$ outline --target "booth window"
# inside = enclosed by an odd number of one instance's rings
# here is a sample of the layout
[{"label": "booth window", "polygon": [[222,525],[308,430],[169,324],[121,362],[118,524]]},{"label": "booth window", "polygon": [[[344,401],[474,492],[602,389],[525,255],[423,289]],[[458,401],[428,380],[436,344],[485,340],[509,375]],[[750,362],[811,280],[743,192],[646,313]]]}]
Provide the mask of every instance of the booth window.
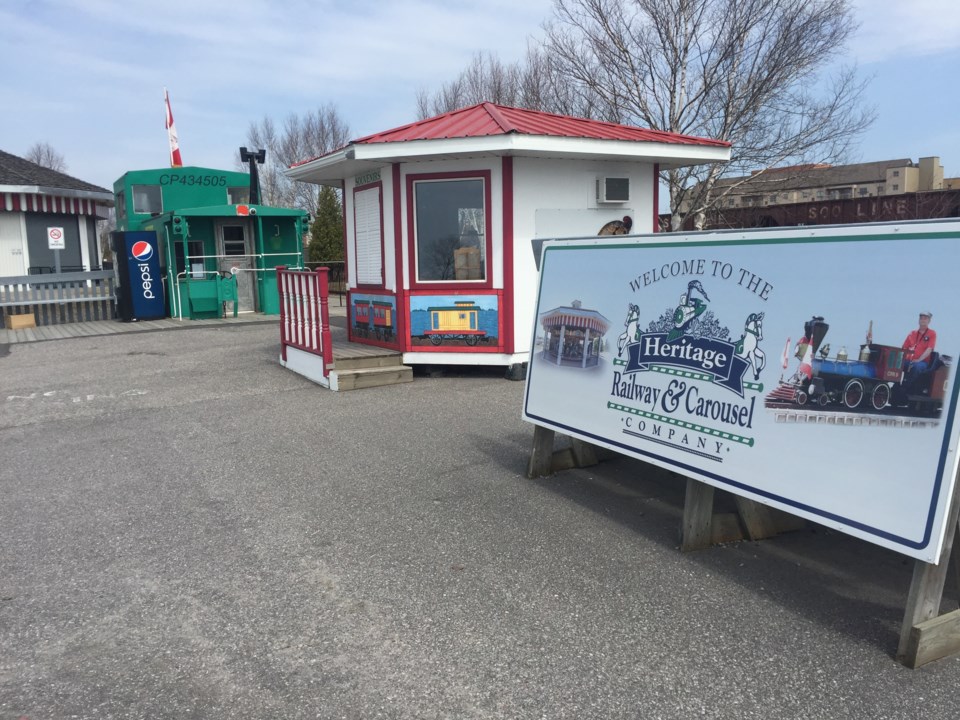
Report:
[{"label": "booth window", "polygon": [[376,184],[354,192],[354,206],[357,284],[382,286],[383,282],[383,244],[381,208],[381,184]]},{"label": "booth window", "polygon": [[158,214],[163,212],[161,189],[158,185],[132,185],[133,201],[133,212],[137,214]]},{"label": "booth window", "polygon": [[443,281],[486,281],[486,215],[484,178],[453,179],[423,180],[414,183],[416,263],[418,282]]}]

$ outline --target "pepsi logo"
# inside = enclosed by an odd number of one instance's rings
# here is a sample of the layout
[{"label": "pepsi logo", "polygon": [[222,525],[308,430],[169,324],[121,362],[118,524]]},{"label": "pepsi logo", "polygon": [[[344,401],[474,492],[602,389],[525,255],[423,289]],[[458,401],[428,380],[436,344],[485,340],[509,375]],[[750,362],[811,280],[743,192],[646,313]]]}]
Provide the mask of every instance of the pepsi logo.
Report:
[{"label": "pepsi logo", "polygon": [[149,260],[153,254],[153,248],[151,244],[145,241],[136,241],[131,248],[131,252],[135,260],[142,262]]}]

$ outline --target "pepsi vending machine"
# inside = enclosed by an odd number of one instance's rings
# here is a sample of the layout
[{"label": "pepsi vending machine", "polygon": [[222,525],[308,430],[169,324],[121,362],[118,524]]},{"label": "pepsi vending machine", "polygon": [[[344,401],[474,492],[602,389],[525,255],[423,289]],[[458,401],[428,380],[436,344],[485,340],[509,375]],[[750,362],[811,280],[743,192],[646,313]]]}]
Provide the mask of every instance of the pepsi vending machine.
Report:
[{"label": "pepsi vending machine", "polygon": [[126,322],[161,318],[165,316],[165,301],[160,264],[160,254],[157,233],[144,231],[111,232],[114,255],[115,272],[117,277],[117,308],[120,319]]}]

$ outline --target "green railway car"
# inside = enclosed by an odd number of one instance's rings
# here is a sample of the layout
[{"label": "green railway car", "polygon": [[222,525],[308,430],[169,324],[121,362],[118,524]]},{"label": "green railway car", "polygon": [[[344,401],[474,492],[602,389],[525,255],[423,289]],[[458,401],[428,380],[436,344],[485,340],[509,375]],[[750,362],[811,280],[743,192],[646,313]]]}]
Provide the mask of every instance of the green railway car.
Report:
[{"label": "green railway car", "polygon": [[279,314],[276,266],[301,267],[303,259],[302,239],[308,228],[309,217],[306,211],[251,204],[251,174],[198,167],[180,167],[127,172],[114,183],[118,231],[143,230],[157,232],[168,311],[171,316],[195,319],[218,317],[224,312],[224,301],[235,300],[233,311]]}]

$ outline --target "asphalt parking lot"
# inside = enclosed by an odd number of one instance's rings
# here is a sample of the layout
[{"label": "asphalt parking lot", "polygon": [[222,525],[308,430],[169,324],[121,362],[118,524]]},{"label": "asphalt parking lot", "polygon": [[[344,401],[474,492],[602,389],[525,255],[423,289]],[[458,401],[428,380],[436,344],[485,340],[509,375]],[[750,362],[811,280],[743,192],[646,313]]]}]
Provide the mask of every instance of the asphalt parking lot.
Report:
[{"label": "asphalt parking lot", "polygon": [[916,718],[960,717],[960,658],[910,671],[893,661],[912,564],[898,555],[814,525],[761,543],[742,542],[685,555],[677,550],[683,482],[626,458],[532,482],[524,476],[534,428],[520,421],[523,384],[504,380],[502,370],[464,369],[418,374],[413,384],[341,393],[326,391],[278,366],[277,328],[263,324],[33,342],[0,349],[0,718]]}]

